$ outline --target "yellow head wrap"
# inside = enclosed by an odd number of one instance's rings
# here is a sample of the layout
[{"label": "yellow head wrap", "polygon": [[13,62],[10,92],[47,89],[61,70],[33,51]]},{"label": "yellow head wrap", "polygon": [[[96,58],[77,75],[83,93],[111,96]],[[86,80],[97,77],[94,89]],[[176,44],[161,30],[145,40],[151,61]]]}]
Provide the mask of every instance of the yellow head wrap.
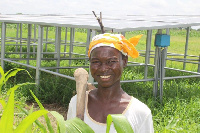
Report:
[{"label": "yellow head wrap", "polygon": [[142,36],[143,35],[138,35],[133,37],[128,40],[122,35],[120,34],[115,34],[106,33],[97,35],[95,37],[94,36],[89,46],[88,55],[89,58],[90,56],[90,55],[93,49],[94,49],[101,46],[109,46],[115,48],[121,52],[122,52],[122,54],[130,56],[133,58],[137,58],[139,55],[139,54],[135,47],[137,44],[139,40]]}]

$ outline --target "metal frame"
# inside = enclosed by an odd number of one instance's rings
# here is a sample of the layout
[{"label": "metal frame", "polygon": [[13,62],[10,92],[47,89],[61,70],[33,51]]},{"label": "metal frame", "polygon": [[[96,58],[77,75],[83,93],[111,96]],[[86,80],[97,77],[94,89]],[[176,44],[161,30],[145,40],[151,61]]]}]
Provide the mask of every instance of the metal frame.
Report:
[{"label": "metal frame", "polygon": [[[36,70],[36,76],[35,80],[36,84],[40,84],[40,73],[41,71],[59,76],[73,80],[74,78],[67,75],[61,74],[59,73],[59,69],[65,69],[81,67],[89,68],[89,66],[76,66],[78,67],[71,66],[71,60],[82,59],[88,60],[87,54],[90,41],[92,37],[96,35],[98,30],[100,29],[99,25],[92,20],[90,20],[90,16],[86,19],[84,15],[79,17],[81,21],[73,24],[68,20],[73,18],[73,17],[67,16],[52,16],[56,18],[52,18],[49,16],[39,16],[42,20],[37,20],[31,19],[38,16],[37,15],[29,19],[27,15],[19,16],[23,18],[17,20],[16,16],[3,15],[3,18],[0,14],[1,30],[1,65],[4,69],[4,62],[10,62],[25,66]],[[145,24],[142,28],[138,22],[135,27],[127,27],[127,25],[123,25],[120,27],[113,22],[123,22],[129,24],[133,21],[141,21],[138,17],[133,16],[133,17],[121,19],[109,18],[105,18],[105,24],[109,25],[104,27],[107,31],[112,29],[115,32],[119,32],[125,35],[125,32],[135,30],[147,30],[146,46],[146,50],[141,52],[141,56],[145,57],[145,63],[129,62],[128,66],[144,66],[144,79],[121,81],[122,83],[133,82],[141,82],[154,81],[153,95],[157,97],[158,87],[160,91],[160,99],[162,102],[163,90],[163,80],[185,78],[200,77],[200,55],[197,63],[198,67],[198,71],[194,72],[165,67],[166,60],[181,61],[183,62],[183,69],[185,69],[186,63],[194,63],[192,59],[186,58],[193,55],[187,55],[189,35],[190,27],[200,25],[200,20],[200,16],[193,17],[194,22],[190,23],[183,23],[187,20],[185,19],[183,21],[176,20],[177,24],[174,23],[172,18],[168,20],[167,19],[168,25],[164,23],[159,23],[159,20],[164,20],[164,16],[158,16],[157,18],[153,18],[148,19],[150,25],[155,21],[155,25],[151,26],[146,26]],[[185,48],[185,52],[183,55],[179,54],[167,53],[167,48],[156,47],[155,54],[152,54],[151,46],[152,32],[153,29],[157,29],[159,33],[162,32],[162,29],[166,29],[166,34],[169,34],[169,29],[176,27],[187,27],[187,31]],[[13,24],[17,24],[16,33],[16,38],[13,38],[16,43],[11,45],[16,45],[16,51],[12,53],[13,54],[20,54],[20,58],[17,60],[27,60],[27,64],[20,63],[15,61],[17,59],[5,58],[5,54],[11,54],[6,52],[5,49],[7,39],[6,34],[6,23]],[[86,48],[85,54],[80,54],[84,56],[81,58],[73,58],[73,54],[78,54],[80,53],[74,53],[73,49],[76,45],[74,40],[75,36],[75,28],[85,28],[87,31],[87,37],[85,42],[83,46]],[[187,72],[193,74],[188,76],[165,77],[165,69],[170,69],[178,71]],[[53,25],[56,29],[55,34],[55,38],[53,42],[48,42],[48,27]],[[41,60],[56,60],[57,64],[56,67],[41,67]],[[28,24],[28,34],[26,39],[22,38],[23,27],[22,24]],[[47,52],[47,44],[51,43],[55,45],[55,52]],[[148,67],[154,67],[154,78],[148,78]],[[29,65],[29,60],[34,60],[33,58],[29,58],[31,54],[36,55],[36,66]],[[69,60],[69,66],[65,67],[60,67],[60,60]],[[65,52],[68,44],[67,36],[68,28],[70,28],[69,53]],[[166,57],[171,55],[185,56],[182,60],[178,59],[171,59]],[[65,41],[61,40],[61,27],[65,27]],[[43,58],[43,54],[54,54],[54,58],[48,59]],[[94,80],[89,71],[89,83],[97,84]],[[27,53],[22,52],[22,46],[27,45]],[[27,54],[27,59],[22,59],[21,54]],[[154,58],[154,65],[150,64],[150,58]],[[64,52],[62,53],[60,50],[61,45],[64,45]],[[32,25],[34,25],[34,35],[32,39]],[[44,27],[46,27],[46,37],[44,41]],[[29,52],[32,45],[33,47],[33,52]],[[90,21],[90,25],[86,24],[86,20]],[[61,53],[64,54],[64,58],[60,58]],[[43,44],[46,44],[44,52],[43,50]],[[56,72],[51,71],[51,69],[56,69]],[[34,51],[37,45],[37,53]],[[66,58],[66,54],[69,54],[69,58]],[[22,41],[27,41],[24,45]],[[17,51],[18,47],[20,47],[20,51]],[[36,36],[36,32],[38,32],[38,37]],[[75,19],[76,21],[78,18],[74,17]],[[20,39],[19,36],[19,30],[20,32]],[[68,22],[64,22],[65,19]],[[196,18],[199,18],[197,21]],[[51,19],[51,21],[47,20]],[[187,18],[187,16],[184,17]]]}]

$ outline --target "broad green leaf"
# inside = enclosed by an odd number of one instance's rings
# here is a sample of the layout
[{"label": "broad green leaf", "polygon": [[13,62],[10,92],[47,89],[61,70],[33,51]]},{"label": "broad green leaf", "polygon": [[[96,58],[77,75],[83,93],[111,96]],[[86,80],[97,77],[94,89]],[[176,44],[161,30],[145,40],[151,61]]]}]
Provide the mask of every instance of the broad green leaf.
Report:
[{"label": "broad green leaf", "polygon": [[[31,133],[33,125],[32,123],[26,130],[25,133]],[[32,105],[30,111],[29,109],[28,114],[29,116],[32,112],[33,114],[33,105]]]},{"label": "broad green leaf", "polygon": [[59,128],[59,132],[62,133],[66,133],[66,129],[64,117],[62,115],[55,111],[50,111],[50,112],[56,119],[58,123]]},{"label": "broad green leaf", "polygon": [[27,85],[34,84],[36,83],[31,83],[27,82],[27,83],[18,84],[11,88],[7,91],[7,95],[8,95],[13,91],[14,91],[18,88],[24,85]]},{"label": "broad green leaf", "polygon": [[107,128],[106,133],[109,133],[111,124],[113,122],[115,129],[117,132],[118,133],[134,133],[134,132],[131,126],[125,116],[121,114],[114,114],[110,115],[110,113],[107,117]]},{"label": "broad green leaf", "polygon": [[[42,124],[37,120],[35,122],[40,129],[43,133],[47,133],[45,126]],[[23,112],[27,115],[29,115],[29,112],[24,108],[19,107],[22,111]]]},{"label": "broad green leaf", "polygon": [[1,91],[2,87],[7,81],[10,77],[15,76],[17,73],[18,72],[23,70],[27,72],[31,78],[32,78],[28,71],[24,69],[20,69],[16,68],[15,69],[11,69],[5,73],[4,72],[4,71],[1,66],[0,69],[1,76],[0,83],[0,94],[1,96]]},{"label": "broad green leaf", "polygon": [[13,131],[13,127],[14,111],[14,90],[13,88],[10,94],[9,99],[5,108],[3,112],[3,114],[1,118],[0,125],[1,133],[12,133]]},{"label": "broad green leaf", "polygon": [[24,69],[13,69],[9,70],[9,71],[5,73],[5,81],[3,82],[6,82],[9,78],[15,76],[19,71],[26,70]]},{"label": "broad green leaf", "polygon": [[0,65],[0,72],[1,76],[4,75],[4,71],[2,67]]},{"label": "broad green leaf", "polygon": [[2,88],[2,87],[5,83],[7,80],[5,80],[6,76],[6,74],[7,76],[9,72],[13,70],[14,69],[10,69],[8,72],[4,73],[3,69],[1,67],[2,75],[0,81],[0,88]]},{"label": "broad green leaf", "polygon": [[1,75],[0,80],[0,97],[1,95],[1,90],[4,83],[5,76],[4,71],[0,65],[0,75],[1,73],[0,77]]},{"label": "broad green leaf", "polygon": [[[49,118],[47,114],[44,115],[47,125],[48,128],[50,133],[54,133],[54,131]],[[38,99],[30,89],[30,91],[35,100],[38,104],[41,110],[44,110],[44,108],[40,101]]]},{"label": "broad green leaf", "polygon": [[67,133],[94,133],[94,131],[90,128],[92,127],[90,127],[84,122],[80,119],[76,117],[75,118],[68,120],[65,122]]},{"label": "broad green leaf", "polygon": [[36,111],[29,115],[24,119],[23,120],[14,131],[14,133],[21,133],[25,132],[28,127],[36,120],[41,116],[46,114],[49,112],[46,110],[38,110],[40,111]]},{"label": "broad green leaf", "polygon": [[24,85],[31,84],[29,83],[22,83],[24,84],[20,84],[13,86],[15,87],[10,88],[8,92],[7,93],[8,96],[10,93],[9,99],[5,108],[0,122],[0,128],[2,133],[6,132],[4,131],[8,132],[12,132],[13,131],[13,127],[14,111],[14,91],[18,88]]},{"label": "broad green leaf", "polygon": [[1,99],[0,98],[0,102],[3,108],[4,110],[6,106],[6,104],[5,100]]}]

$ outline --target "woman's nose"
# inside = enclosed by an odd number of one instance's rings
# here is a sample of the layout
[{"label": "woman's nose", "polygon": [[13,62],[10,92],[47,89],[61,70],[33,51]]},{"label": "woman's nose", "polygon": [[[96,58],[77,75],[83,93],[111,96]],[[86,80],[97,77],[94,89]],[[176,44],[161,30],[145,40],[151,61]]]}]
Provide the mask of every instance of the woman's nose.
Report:
[{"label": "woman's nose", "polygon": [[108,70],[109,67],[107,63],[102,63],[99,69],[100,69],[100,71],[104,72]]}]

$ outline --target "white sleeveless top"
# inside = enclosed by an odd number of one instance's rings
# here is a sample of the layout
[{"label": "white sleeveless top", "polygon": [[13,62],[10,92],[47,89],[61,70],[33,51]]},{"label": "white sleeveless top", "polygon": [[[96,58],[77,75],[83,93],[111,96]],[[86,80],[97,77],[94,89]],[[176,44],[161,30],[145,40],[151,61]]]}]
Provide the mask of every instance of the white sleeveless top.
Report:
[{"label": "white sleeveless top", "polygon": [[[126,117],[132,127],[134,131],[134,133],[152,133],[154,132],[153,125],[151,110],[143,103],[137,99],[133,97],[132,98],[127,107],[122,114]],[[88,96],[89,92],[87,92],[86,95],[85,111],[84,116],[84,122],[90,126],[94,131],[96,133],[106,133],[106,129],[107,125],[104,123],[100,123],[96,121],[91,118],[88,112],[87,103],[88,105]],[[68,108],[67,118],[68,120],[76,117],[76,107],[77,95],[73,96],[69,104],[69,110]],[[116,133],[116,131],[113,124],[112,124],[110,129],[110,133]]]}]

